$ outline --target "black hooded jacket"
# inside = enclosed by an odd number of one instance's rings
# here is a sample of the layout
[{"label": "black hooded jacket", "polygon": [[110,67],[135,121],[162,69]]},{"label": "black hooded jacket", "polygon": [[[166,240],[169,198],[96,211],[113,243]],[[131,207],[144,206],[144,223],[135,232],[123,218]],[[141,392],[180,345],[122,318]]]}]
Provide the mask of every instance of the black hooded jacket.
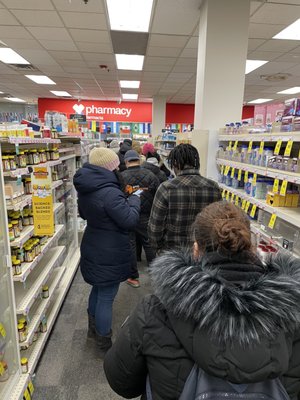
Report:
[{"label": "black hooded jacket", "polygon": [[291,399],[296,400],[300,389],[300,260],[281,254],[273,258],[267,266],[263,266],[255,256],[249,253],[243,253],[233,257],[210,252],[197,263],[187,254],[171,251],[153,261],[151,272],[155,294],[145,297],[125,323],[116,342],[105,358],[104,367],[109,384],[120,395],[126,398],[133,398],[144,394],[146,378],[149,374],[153,400],[174,400],[179,398],[194,363],[211,375],[236,383],[250,383],[280,377]]},{"label": "black hooded jacket", "polygon": [[119,169],[121,172],[127,169],[125,164],[124,157],[126,152],[132,149],[132,141],[128,139],[125,139],[123,143],[120,147],[120,149],[118,153],[117,154],[119,158],[120,162]]}]

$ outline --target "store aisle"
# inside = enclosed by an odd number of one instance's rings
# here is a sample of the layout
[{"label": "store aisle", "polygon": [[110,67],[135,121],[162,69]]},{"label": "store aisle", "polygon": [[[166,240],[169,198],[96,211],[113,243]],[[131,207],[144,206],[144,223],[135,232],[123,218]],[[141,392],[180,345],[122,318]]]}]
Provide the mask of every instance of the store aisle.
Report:
[{"label": "store aisle", "polygon": [[[97,355],[94,342],[86,339],[87,325],[86,303],[90,288],[83,280],[79,271],[78,271],[60,313],[55,326],[36,371],[34,400],[116,400],[121,398],[112,391],[106,381],[103,369],[103,361]],[[121,284],[120,289],[115,302],[113,326],[114,336],[118,331],[122,323],[128,314],[135,306],[140,299],[151,290],[149,278],[146,272],[146,262],[139,263],[141,275],[141,287],[136,290],[125,283]]]}]

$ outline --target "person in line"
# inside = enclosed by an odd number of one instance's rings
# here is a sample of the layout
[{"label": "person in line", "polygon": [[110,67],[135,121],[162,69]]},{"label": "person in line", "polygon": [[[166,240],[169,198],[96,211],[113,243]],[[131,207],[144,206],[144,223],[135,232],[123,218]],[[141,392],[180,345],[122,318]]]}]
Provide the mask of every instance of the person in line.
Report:
[{"label": "person in line", "polygon": [[155,254],[149,242],[147,231],[148,222],[155,193],[159,185],[159,181],[155,175],[150,171],[141,167],[139,154],[135,150],[130,150],[125,154],[124,158],[127,169],[121,173],[122,175],[125,187],[125,192],[130,193],[139,189],[143,190],[140,196],[141,204],[140,218],[138,223],[134,230],[130,233],[132,252],[131,277],[126,281],[131,286],[136,288],[140,286],[139,279],[139,274],[137,265],[136,248],[136,239],[138,239],[144,249],[148,264],[154,259]]},{"label": "person in line", "polygon": [[[155,294],[146,296],[123,325],[116,342],[107,354],[104,363],[105,374],[112,389],[124,398],[135,398],[147,392],[147,399],[160,400],[178,400],[182,392],[191,382],[187,381],[196,365],[212,379],[217,378],[237,384],[261,382],[279,377],[291,400],[296,400],[300,389],[300,331],[299,327],[300,313],[300,260],[286,254],[277,254],[264,266],[252,248],[249,218],[239,208],[230,203],[221,201],[209,205],[197,215],[194,225],[195,242],[192,251],[182,249],[168,251],[154,260],[151,266],[151,276]],[[196,398],[193,394],[188,400]]]},{"label": "person in line", "polygon": [[149,220],[148,229],[148,233],[150,241],[155,250],[159,252],[164,249],[169,249],[191,244],[191,227],[196,215],[206,206],[215,201],[221,200],[221,193],[217,183],[202,176],[199,174],[200,162],[199,155],[197,149],[193,146],[189,144],[180,144],[173,149],[170,153],[168,159],[171,168],[176,173],[176,178],[162,183],[156,193],[153,204]]},{"label": "person in line", "polygon": [[95,338],[101,350],[106,351],[112,344],[111,338],[112,310],[113,301],[118,291],[120,282],[124,281],[130,276],[131,256],[131,250],[129,236],[129,230],[133,230],[139,219],[140,199],[134,195],[126,197],[120,187],[116,171],[119,165],[119,158],[112,150],[104,148],[94,148],[89,154],[89,163],[84,164],[76,173],[74,177],[74,184],[78,194],[78,205],[80,216],[87,221],[87,226],[82,239],[80,266],[82,275],[85,281],[92,286],[88,303],[88,337]]},{"label": "person in line", "polygon": [[160,168],[159,164],[161,160],[160,156],[159,155],[155,150],[154,146],[150,143],[146,143],[143,147],[142,151],[146,159],[146,161],[142,163],[142,168],[144,168],[148,169],[154,173],[157,177],[161,183],[167,180],[167,177],[165,173]]},{"label": "person in line", "polygon": [[119,154],[118,155],[120,162],[119,168],[120,172],[124,171],[126,168],[125,162],[124,160],[124,156],[126,152],[132,149],[132,140],[130,139],[125,139],[121,145],[120,143],[120,148],[117,154]]},{"label": "person in line", "polygon": [[161,159],[152,143],[147,143],[143,146],[142,150],[142,154],[147,158],[147,153],[150,157],[153,153],[157,154],[159,158],[157,158],[159,163],[159,167],[162,172],[166,175],[167,179],[170,178],[171,178],[171,171],[166,167],[164,163]]},{"label": "person in line", "polygon": [[117,139],[113,139],[110,143],[109,145],[109,149],[110,149],[116,153],[118,153],[120,149],[119,143]]}]

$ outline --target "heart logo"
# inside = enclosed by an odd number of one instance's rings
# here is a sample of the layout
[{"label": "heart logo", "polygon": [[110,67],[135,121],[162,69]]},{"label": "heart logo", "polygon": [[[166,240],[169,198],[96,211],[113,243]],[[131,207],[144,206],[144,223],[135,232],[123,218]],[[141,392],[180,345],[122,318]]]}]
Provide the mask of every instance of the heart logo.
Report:
[{"label": "heart logo", "polygon": [[75,104],[73,107],[74,111],[78,114],[81,114],[85,107],[84,105],[80,104]]}]

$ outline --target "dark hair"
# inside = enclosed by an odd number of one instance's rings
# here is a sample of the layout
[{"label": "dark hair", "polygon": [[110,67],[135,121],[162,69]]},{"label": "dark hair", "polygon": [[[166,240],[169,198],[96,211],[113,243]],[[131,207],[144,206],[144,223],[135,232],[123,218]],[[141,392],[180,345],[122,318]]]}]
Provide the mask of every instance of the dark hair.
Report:
[{"label": "dark hair", "polygon": [[246,214],[241,209],[230,203],[224,201],[220,201],[211,204],[203,209],[196,217],[193,227],[195,239],[200,249],[205,252],[214,251],[228,251],[232,253],[238,253],[242,251],[250,251],[252,246],[251,241],[250,223]]},{"label": "dark hair", "polygon": [[157,160],[159,163],[161,159],[159,154],[156,152],[153,153],[149,152],[145,155],[146,159],[150,158],[154,158],[153,157],[157,159]]},{"label": "dark hair", "polygon": [[200,161],[199,154],[196,148],[193,146],[189,144],[180,144],[174,148],[170,153],[168,157],[168,161],[172,170],[174,166],[180,170],[182,170],[187,166],[189,166],[193,168],[198,169],[200,168]]}]

